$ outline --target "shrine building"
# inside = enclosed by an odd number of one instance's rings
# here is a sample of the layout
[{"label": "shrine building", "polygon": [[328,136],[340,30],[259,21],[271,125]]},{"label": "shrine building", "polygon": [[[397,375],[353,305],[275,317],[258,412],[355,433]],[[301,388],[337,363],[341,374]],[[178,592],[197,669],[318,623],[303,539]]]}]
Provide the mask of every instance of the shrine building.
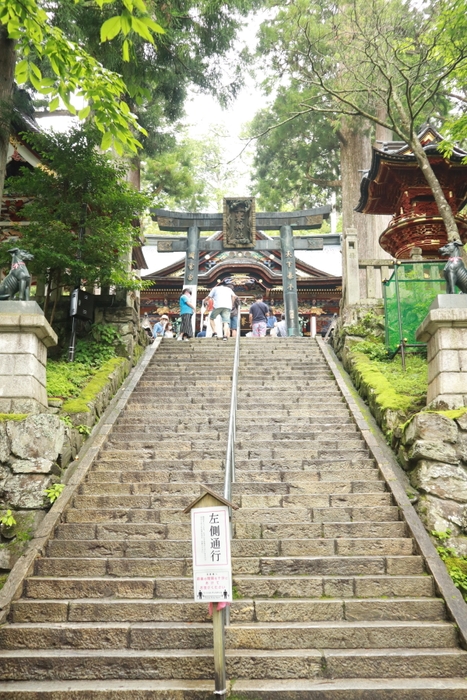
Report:
[{"label": "shrine building", "polygon": [[[242,309],[241,322],[242,335],[250,331],[248,316],[248,310],[257,293],[262,293],[264,300],[272,309],[278,319],[285,313],[283,289],[282,260],[281,250],[235,250],[208,251],[199,255],[198,290],[198,300],[196,322],[196,332],[200,329],[200,303],[219,282],[227,278],[232,280],[235,293],[241,300]],[[297,258],[295,258],[299,320],[302,332],[306,335],[310,335],[311,317],[315,315],[317,332],[324,335],[334,315],[338,313],[342,289],[342,278],[323,272]],[[179,300],[184,284],[185,258],[165,268],[145,276],[143,280],[152,282],[151,288],[141,292],[141,314],[147,313],[150,318],[156,313],[167,314],[172,322],[179,317]],[[256,241],[272,241],[271,237],[257,229]],[[204,240],[221,241],[224,234],[219,232]]]},{"label": "shrine building", "polygon": [[[413,248],[418,246],[424,259],[439,259],[438,249],[448,241],[446,231],[432,192],[410,147],[402,142],[384,142],[382,150],[373,149],[370,169],[361,182],[361,197],[355,211],[367,214],[389,214],[393,217],[379,239],[380,246],[397,259],[408,259]],[[454,215],[462,242],[467,243],[467,217],[459,213],[467,202],[467,164],[463,161],[467,156],[467,152],[455,147],[449,157],[442,154],[438,149],[438,144],[444,139],[433,127],[426,127],[418,136]]]}]

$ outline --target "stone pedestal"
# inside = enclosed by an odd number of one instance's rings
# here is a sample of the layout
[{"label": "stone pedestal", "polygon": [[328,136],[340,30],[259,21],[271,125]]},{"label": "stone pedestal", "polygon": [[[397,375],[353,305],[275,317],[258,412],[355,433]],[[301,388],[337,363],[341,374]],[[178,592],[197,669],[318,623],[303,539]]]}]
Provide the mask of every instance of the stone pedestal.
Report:
[{"label": "stone pedestal", "polygon": [[0,301],[0,413],[40,413],[47,406],[46,375],[47,348],[57,344],[57,336],[45,318],[43,312],[36,302],[16,301]]},{"label": "stone pedestal", "polygon": [[438,409],[453,409],[467,406],[467,295],[452,295],[446,294],[437,296],[431,306],[427,316],[417,330],[416,335],[418,341],[427,343],[428,375],[428,390],[427,403],[430,407]]}]

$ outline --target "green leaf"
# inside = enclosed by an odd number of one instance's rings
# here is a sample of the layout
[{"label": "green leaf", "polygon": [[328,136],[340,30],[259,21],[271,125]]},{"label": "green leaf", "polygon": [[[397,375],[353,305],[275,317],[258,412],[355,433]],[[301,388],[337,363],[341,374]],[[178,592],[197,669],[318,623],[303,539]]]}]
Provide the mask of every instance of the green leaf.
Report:
[{"label": "green leaf", "polygon": [[112,143],[112,134],[108,131],[106,132],[105,132],[102,138],[100,147],[102,151],[106,151],[107,150],[111,147]]},{"label": "green leaf", "polygon": [[59,97],[54,97],[50,103],[49,104],[49,111],[52,112],[56,110],[59,106],[60,105],[60,101]]},{"label": "green leaf", "polygon": [[86,119],[87,117],[90,113],[91,109],[90,105],[88,105],[82,109],[78,111],[78,118],[82,120]]},{"label": "green leaf", "polygon": [[133,16],[132,19],[132,27],[134,31],[147,41],[151,43],[155,43],[154,42],[153,38],[146,25],[138,18]]},{"label": "green leaf", "polygon": [[141,18],[141,22],[142,22],[147,26],[154,32],[161,34],[165,34],[165,31],[160,25],[155,22],[148,16]]},{"label": "green leaf", "polygon": [[122,27],[122,22],[120,16],[114,16],[105,21],[101,27],[100,33],[101,43],[112,39],[121,31]]},{"label": "green leaf", "polygon": [[29,64],[25,59],[16,64],[15,73],[15,78],[18,83],[21,84],[27,81],[29,73]]},{"label": "green leaf", "polygon": [[33,72],[37,79],[41,80],[42,78],[42,74],[39,68],[32,62],[30,64],[30,68],[32,72]]},{"label": "green leaf", "polygon": [[121,15],[121,23],[122,31],[125,36],[131,31],[131,15],[127,12],[123,11],[125,12]]},{"label": "green leaf", "polygon": [[123,43],[122,50],[123,60],[127,62],[129,62],[130,58],[129,46],[130,46],[129,42],[126,38]]},{"label": "green leaf", "polygon": [[120,101],[119,105],[121,110],[123,113],[123,114],[127,115],[130,113],[130,109],[128,105],[125,101]]}]

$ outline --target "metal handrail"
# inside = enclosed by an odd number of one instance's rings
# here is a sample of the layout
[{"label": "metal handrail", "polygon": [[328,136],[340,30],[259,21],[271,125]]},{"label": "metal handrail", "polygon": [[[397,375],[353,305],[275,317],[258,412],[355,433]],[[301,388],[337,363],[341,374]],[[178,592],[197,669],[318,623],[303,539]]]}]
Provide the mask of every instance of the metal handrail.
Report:
[{"label": "metal handrail", "polygon": [[[228,433],[225,466],[224,491],[224,498],[230,501],[231,497],[232,483],[235,483],[235,448],[236,426],[237,394],[239,361],[240,354],[239,352],[240,346],[239,342],[240,338],[240,324],[238,323],[235,347],[234,360],[232,376],[232,384],[230,410]],[[241,321],[241,308],[239,305],[237,319]]]}]

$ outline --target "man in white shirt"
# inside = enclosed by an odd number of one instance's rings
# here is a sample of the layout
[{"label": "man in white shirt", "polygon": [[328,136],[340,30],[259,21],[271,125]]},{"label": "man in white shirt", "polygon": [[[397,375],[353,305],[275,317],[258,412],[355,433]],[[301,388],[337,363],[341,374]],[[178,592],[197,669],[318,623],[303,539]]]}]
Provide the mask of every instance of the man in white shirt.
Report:
[{"label": "man in white shirt", "polygon": [[230,336],[230,314],[232,309],[233,303],[237,298],[234,292],[227,284],[228,280],[224,280],[217,286],[212,289],[208,296],[213,299],[214,307],[211,312],[210,319],[211,328],[213,332],[212,337],[217,337],[215,320],[219,314],[221,317],[223,329],[223,340],[226,341]]}]

